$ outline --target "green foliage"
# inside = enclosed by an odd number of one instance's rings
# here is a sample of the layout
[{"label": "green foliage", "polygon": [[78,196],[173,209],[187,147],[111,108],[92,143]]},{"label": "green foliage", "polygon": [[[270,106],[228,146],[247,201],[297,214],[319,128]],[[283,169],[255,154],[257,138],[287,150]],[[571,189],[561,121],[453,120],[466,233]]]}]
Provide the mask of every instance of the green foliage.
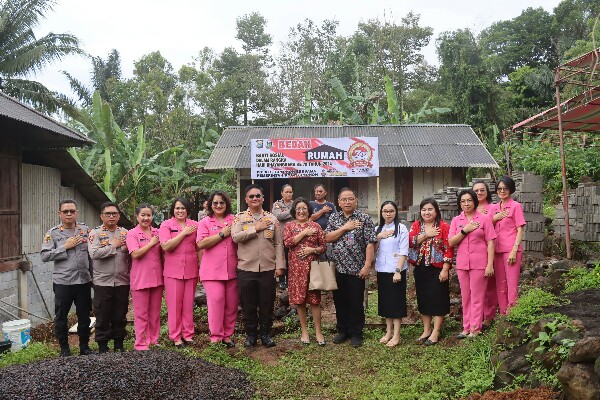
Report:
[{"label": "green foliage", "polygon": [[543,308],[552,305],[557,305],[561,303],[560,299],[554,295],[539,288],[533,288],[523,293],[521,293],[516,305],[510,309],[506,319],[521,328],[526,328],[533,323],[540,319]]},{"label": "green foliage", "polygon": [[82,54],[78,40],[74,35],[49,33],[41,38],[36,37],[34,30],[47,13],[51,11],[55,2],[51,0],[5,0],[0,3],[0,86],[4,86],[0,90],[43,111],[50,112],[55,112],[62,107],[72,111],[72,105],[65,97],[51,91],[39,82],[27,79],[33,74],[42,70],[54,62],[60,60],[69,55]]},{"label": "green foliage", "polygon": [[57,349],[43,342],[31,342],[26,348],[16,352],[10,352],[0,355],[0,368],[4,368],[10,365],[17,364],[24,364],[43,359],[59,355]]},{"label": "green foliage", "polygon": [[600,288],[600,263],[596,263],[594,268],[590,269],[584,267],[580,268],[574,268],[565,273],[568,280],[565,286],[564,293],[570,293],[583,290],[590,289]]},{"label": "green foliage", "polygon": [[[557,200],[562,190],[562,179],[559,149],[555,142],[547,140],[543,134],[536,142],[527,141],[522,143],[510,142],[510,151],[513,170],[531,171],[543,176],[545,189],[549,198]],[[593,146],[589,147],[581,146],[584,135],[572,134],[574,140],[566,143],[565,148],[565,156],[567,167],[567,180],[570,188],[576,187],[581,178],[586,176],[596,181],[600,180],[600,148]],[[497,153],[498,158],[503,156]]]}]

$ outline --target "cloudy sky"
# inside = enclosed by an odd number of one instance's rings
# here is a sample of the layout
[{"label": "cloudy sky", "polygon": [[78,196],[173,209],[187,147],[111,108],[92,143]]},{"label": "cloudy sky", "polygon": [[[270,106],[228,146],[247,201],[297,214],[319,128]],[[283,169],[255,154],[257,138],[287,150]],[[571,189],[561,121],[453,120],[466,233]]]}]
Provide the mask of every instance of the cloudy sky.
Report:
[{"label": "cloudy sky", "polygon": [[[320,24],[325,18],[339,21],[338,34],[351,35],[360,21],[384,17],[390,20],[399,20],[410,11],[421,14],[421,26],[430,26],[434,28],[434,40],[441,32],[463,28],[470,28],[477,32],[497,21],[515,18],[526,7],[542,7],[550,13],[560,0],[508,0],[491,2],[478,0],[420,0],[391,1],[387,0],[356,0],[352,1],[330,0],[230,0],[105,0],[101,2],[82,0],[57,0],[54,9],[41,23],[36,32],[39,37],[49,32],[75,34],[81,41],[81,46],[87,53],[105,58],[111,49],[116,48],[121,54],[124,77],[132,76],[133,63],[144,55],[157,50],[172,64],[175,70],[191,61],[200,49],[207,46],[218,52],[228,46],[240,47],[235,38],[235,21],[237,17],[257,11],[267,19],[267,30],[273,37],[273,53],[277,52],[281,42],[286,39],[290,28],[308,18]],[[49,89],[69,93],[68,81],[58,71],[65,70],[86,83],[89,79],[91,63],[83,57],[70,57],[61,62],[56,63],[34,77],[46,85]],[[433,41],[424,52],[429,63],[437,63]]]}]

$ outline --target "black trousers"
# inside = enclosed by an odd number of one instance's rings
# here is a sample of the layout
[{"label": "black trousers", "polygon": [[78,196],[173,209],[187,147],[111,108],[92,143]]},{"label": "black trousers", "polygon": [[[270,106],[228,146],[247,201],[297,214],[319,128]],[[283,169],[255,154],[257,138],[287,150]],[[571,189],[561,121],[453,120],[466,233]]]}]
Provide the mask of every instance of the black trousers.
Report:
[{"label": "black trousers", "polygon": [[93,305],[96,318],[95,333],[95,339],[97,342],[106,341],[113,339],[124,339],[126,334],[126,315],[128,310],[130,285],[116,286],[102,286],[94,285],[94,294]]},{"label": "black trousers", "polygon": [[362,334],[365,322],[364,299],[365,281],[357,276],[341,273],[336,270],[336,277],[338,289],[333,292],[333,298],[336,311],[337,327],[338,332],[348,334],[352,336],[362,337]]},{"label": "black trousers", "polygon": [[55,297],[55,334],[62,348],[68,346],[68,314],[74,302],[78,321],[78,333],[80,347],[89,344],[90,331],[90,327],[91,295],[91,283],[67,285],[53,283],[53,290]]},{"label": "black trousers", "polygon": [[273,270],[261,272],[252,272],[237,270],[239,296],[242,309],[242,318],[246,334],[256,334],[258,325],[260,325],[262,333],[269,333],[273,320],[273,315],[276,287],[276,283]]}]

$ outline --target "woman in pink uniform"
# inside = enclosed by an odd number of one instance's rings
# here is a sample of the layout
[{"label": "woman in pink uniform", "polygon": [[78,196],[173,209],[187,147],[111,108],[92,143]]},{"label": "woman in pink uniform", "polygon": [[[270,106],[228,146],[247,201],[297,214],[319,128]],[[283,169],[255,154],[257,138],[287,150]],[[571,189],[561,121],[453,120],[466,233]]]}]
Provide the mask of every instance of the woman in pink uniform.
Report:
[{"label": "woman in pink uniform", "polygon": [[521,204],[512,199],[511,195],[516,189],[514,180],[507,176],[503,176],[495,186],[501,202],[495,204],[492,209],[492,218],[497,234],[494,265],[496,280],[496,286],[500,313],[505,316],[509,308],[515,305],[518,295],[518,287],[522,254],[522,240],[524,229],[526,223]]},{"label": "woman in pink uniform", "polygon": [[237,264],[237,244],[231,239],[231,228],[234,217],[232,213],[231,201],[228,195],[221,191],[214,191],[208,199],[209,208],[208,215],[199,222],[196,240],[198,249],[203,251],[200,266],[200,279],[206,291],[210,337],[212,343],[223,343],[229,348],[236,347],[231,338],[234,330],[237,317],[238,303]]},{"label": "woman in pink uniform", "polygon": [[187,218],[192,205],[185,199],[177,197],[171,205],[170,214],[172,218],[163,222],[159,229],[159,237],[161,246],[164,251],[164,282],[168,316],[169,337],[176,347],[180,348],[187,344],[193,343],[194,329],[193,313],[195,292],[198,279],[198,256],[196,248],[196,240],[197,222]]},{"label": "woman in pink uniform", "polygon": [[132,267],[130,273],[130,282],[134,314],[135,339],[134,348],[138,350],[148,350],[151,345],[158,345],[158,339],[160,332],[160,316],[163,288],[163,276],[162,253],[159,243],[158,230],[151,226],[153,215],[152,207],[146,203],[142,203],[135,209],[138,225],[127,232],[126,242],[127,248],[132,258]]},{"label": "woman in pink uniform", "polygon": [[479,335],[482,329],[484,300],[488,280],[493,279],[494,271],[493,263],[494,259],[494,241],[496,234],[490,218],[477,211],[478,203],[477,194],[471,189],[460,191],[458,195],[458,204],[463,212],[452,220],[450,227],[448,243],[452,246],[456,246],[456,268],[461,290],[463,321],[463,330],[456,338],[462,339]]},{"label": "woman in pink uniform", "polygon": [[[490,327],[494,319],[495,319],[498,306],[498,300],[496,290],[496,284],[495,279],[487,279],[487,284],[483,308],[483,318],[482,329],[485,330]],[[477,181],[473,183],[472,189],[476,193],[479,204],[477,208],[478,212],[492,218],[493,214],[491,211],[493,206],[491,193],[488,185],[483,181]]]}]

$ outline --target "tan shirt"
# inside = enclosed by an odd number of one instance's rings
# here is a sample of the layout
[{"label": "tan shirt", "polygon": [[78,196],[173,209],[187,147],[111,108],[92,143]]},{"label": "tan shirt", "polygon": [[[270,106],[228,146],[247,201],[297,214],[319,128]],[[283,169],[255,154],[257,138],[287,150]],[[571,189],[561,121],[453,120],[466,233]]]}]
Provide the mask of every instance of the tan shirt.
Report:
[{"label": "tan shirt", "polygon": [[119,227],[113,232],[109,230],[103,225],[95,228],[90,232],[88,246],[89,244],[89,253],[93,261],[93,284],[99,286],[121,286],[130,284],[130,271],[129,254],[125,245],[117,248],[111,243],[115,235],[121,235],[124,239],[127,233],[126,229]]},{"label": "tan shirt", "polygon": [[278,220],[273,214],[263,211],[263,218],[268,218],[272,223],[271,228],[258,232],[254,229],[256,220],[250,210],[237,214],[233,222],[231,233],[233,241],[238,244],[237,257],[238,255],[238,269],[245,271],[256,272],[260,272],[286,268],[282,234]]}]

